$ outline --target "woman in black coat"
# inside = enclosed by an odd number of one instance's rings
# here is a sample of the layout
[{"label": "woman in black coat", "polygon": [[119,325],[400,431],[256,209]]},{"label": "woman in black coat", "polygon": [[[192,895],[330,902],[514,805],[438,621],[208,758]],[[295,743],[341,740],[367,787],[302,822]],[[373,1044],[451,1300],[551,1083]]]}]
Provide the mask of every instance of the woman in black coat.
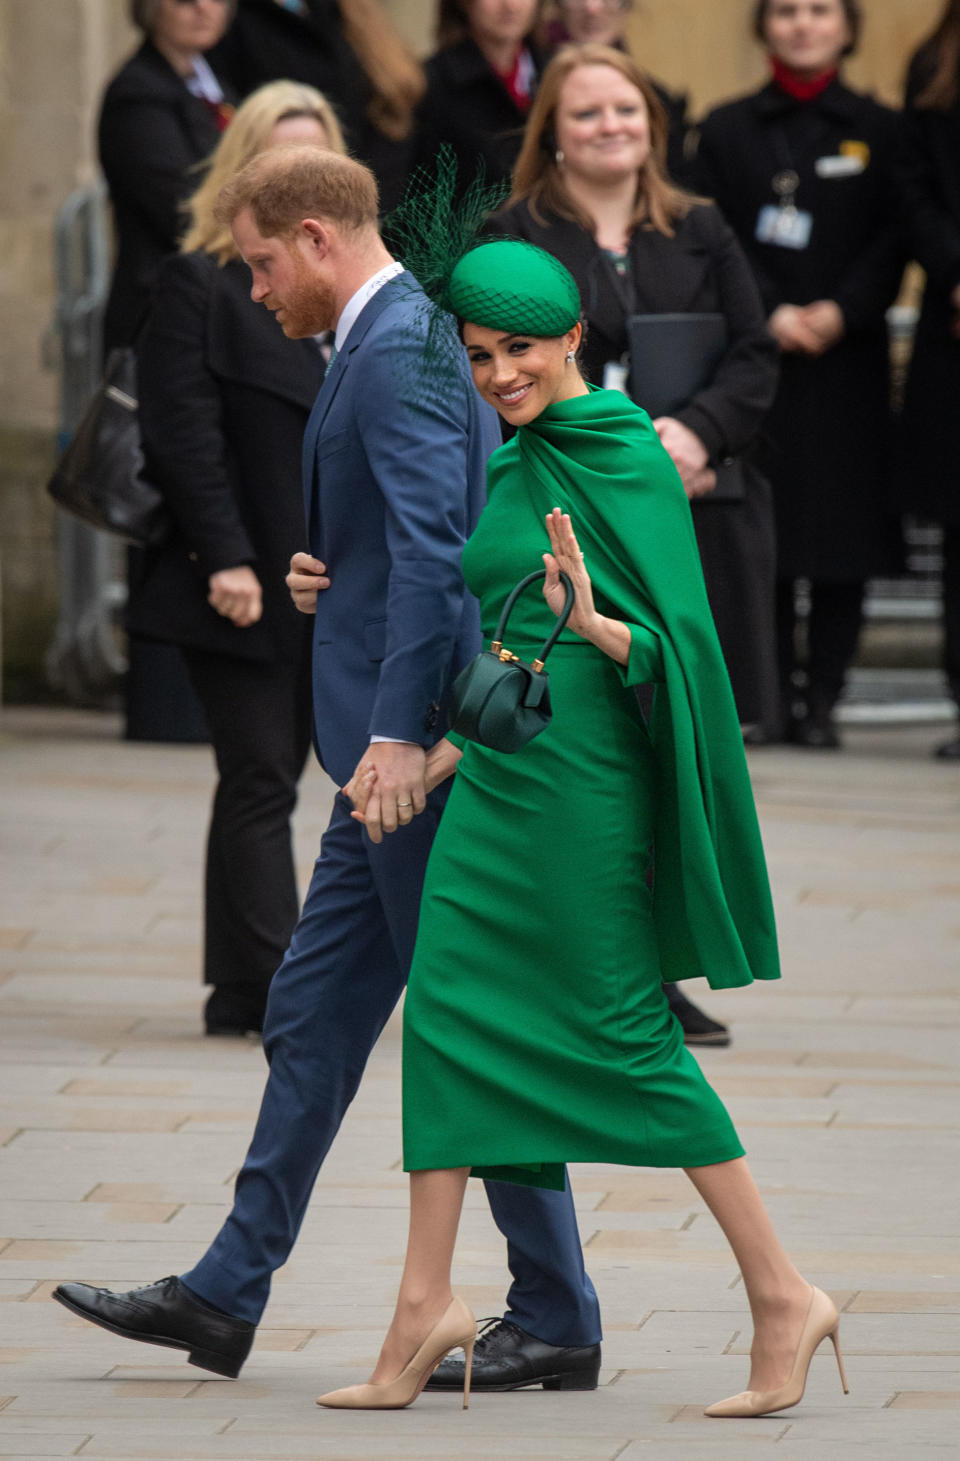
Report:
[{"label": "woman in black coat", "polygon": [[273,316],[250,299],[250,276],[229,235],[213,218],[212,205],[221,186],[263,146],[298,140],[343,148],[331,109],[314,89],[283,81],[263,88],[243,103],[211,164],[209,176],[193,200],[186,251],[169,258],[161,273],[156,304],[138,347],[140,417],[147,473],[162,490],[176,522],[176,534],[162,548],[146,554],[142,577],[132,588],[127,624],[138,635],[180,647],[209,726],[219,775],[207,841],[204,979],[214,987],[204,1012],[208,1034],[260,1030],[269,982],[286,948],[299,908],[292,853],[290,821],[311,735],[310,622],[292,604],[284,582],[291,554],[304,536],[300,459],[302,435],[325,368],[315,341],[288,341]]},{"label": "woman in black coat", "polygon": [[427,89],[418,113],[417,165],[430,170],[442,145],[450,149],[456,160],[459,189],[462,193],[480,171],[488,184],[507,183],[520,148],[526,119],[544,61],[532,36],[540,0],[440,0],[437,23],[438,50],[425,63]]},{"label": "woman in black coat", "polygon": [[[727,345],[709,382],[673,415],[653,422],[679,471],[691,502],[707,589],[742,723],[762,727],[775,712],[775,664],[773,634],[773,531],[769,487],[746,457],[776,388],[776,356],[749,268],[731,232],[714,208],[690,198],[665,180],[658,161],[665,149],[667,122],[651,84],[626,53],[597,44],[567,46],[547,66],[529,119],[508,206],[487,222],[490,233],[529,240],[561,260],[578,283],[586,326],[581,362],[585,377],[596,386],[622,379],[628,350],[627,317],[632,314],[721,313],[726,323]],[[688,1043],[728,1045],[730,1033],[670,985],[666,992]],[[744,496],[739,500],[711,500],[719,463],[740,456]]]},{"label": "woman in black coat", "polygon": [[413,158],[415,108],[424,92],[423,70],[401,38],[380,0],[243,0],[238,0],[236,18],[210,58],[219,73],[225,74],[242,97],[268,81],[285,78],[317,87],[335,107],[352,154],[371,167],[378,180],[383,210],[389,210],[399,201]]},{"label": "woman in black coat", "polygon": [[[664,180],[654,159],[667,124],[649,82],[625,53],[595,44],[565,47],[548,65],[529,122],[509,204],[487,224],[492,233],[526,239],[558,257],[572,273],[580,290],[586,324],[582,361],[585,377],[597,386],[606,384],[628,358],[628,315],[720,312],[727,322],[727,349],[708,385],[671,417],[655,422],[691,497],[707,587],[742,723],[764,726],[776,713],[773,641],[773,538],[768,486],[747,460],[742,463],[747,492],[741,501],[711,501],[717,463],[749,452],[775,392],[777,351],[766,330],[757,291],[739,245],[715,208],[687,197]],[[599,118],[596,135],[577,136],[578,121],[591,99],[572,92],[582,79],[600,95],[638,97],[644,118],[641,137],[626,139],[621,160],[612,152],[618,122]],[[612,167],[623,174],[618,200],[603,173]]]},{"label": "woman in black coat", "polygon": [[228,0],[200,0],[195,4],[178,4],[176,0],[130,0],[131,20],[144,32],[144,42],[109,83],[104,96],[98,126],[99,154],[114,214],[117,255],[104,324],[104,350],[131,344],[146,314],[162,261],[176,249],[184,224],[181,205],[196,185],[190,171],[211,153],[232,112],[233,91],[203,60],[203,54],[221,38],[232,12]]},{"label": "woman in black coat", "polygon": [[[944,665],[951,695],[960,707],[960,487],[956,416],[960,393],[960,0],[947,0],[939,26],[913,58],[909,68],[900,173],[904,217],[915,256],[926,272],[927,279],[907,385],[904,418],[909,488],[904,508],[937,519],[943,526]],[[960,734],[939,747],[937,753],[943,759],[960,760]]]},{"label": "woman in black coat", "polygon": [[[228,0],[201,0],[196,4],[178,4],[176,0],[130,0],[130,16],[146,39],[108,85],[103,100],[98,129],[99,153],[113,208],[117,253],[103,327],[104,352],[133,343],[147,316],[163,260],[176,249],[186,222],[180,207],[197,183],[191,171],[210,155],[232,113],[233,92],[203,58],[222,34],[233,10]],[[164,645],[149,644],[133,633],[129,640],[125,690],[127,738],[133,740],[186,742],[206,740],[207,728],[177,651]],[[132,585],[143,569],[139,549],[127,552],[127,576]]]},{"label": "woman in black coat", "polygon": [[[754,31],[771,52],[775,78],[759,92],[714,110],[702,124],[695,177],[698,188],[713,197],[738,236],[754,271],[781,355],[781,385],[766,427],[762,464],[773,482],[777,525],[777,611],[781,690],[785,734],[810,747],[838,746],[832,712],[857,647],[865,579],[891,565],[887,477],[891,438],[886,310],[896,297],[905,261],[892,181],[898,121],[892,111],[842,85],[837,68],[856,42],[861,18],[856,0],[826,0],[815,8],[784,0],[758,0]],[[805,693],[797,689],[795,581],[810,580]]]}]

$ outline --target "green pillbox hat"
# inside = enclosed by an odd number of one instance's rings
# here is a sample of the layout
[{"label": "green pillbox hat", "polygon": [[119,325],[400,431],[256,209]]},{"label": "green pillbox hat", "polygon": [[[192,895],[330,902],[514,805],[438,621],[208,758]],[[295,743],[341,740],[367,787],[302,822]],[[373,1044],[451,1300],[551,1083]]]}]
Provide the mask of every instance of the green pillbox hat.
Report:
[{"label": "green pillbox hat", "polygon": [[580,320],[581,302],[575,281],[563,264],[540,248],[523,241],[498,240],[482,244],[463,255],[452,270],[446,304],[459,319],[484,327],[514,333],[549,337],[562,335]]}]

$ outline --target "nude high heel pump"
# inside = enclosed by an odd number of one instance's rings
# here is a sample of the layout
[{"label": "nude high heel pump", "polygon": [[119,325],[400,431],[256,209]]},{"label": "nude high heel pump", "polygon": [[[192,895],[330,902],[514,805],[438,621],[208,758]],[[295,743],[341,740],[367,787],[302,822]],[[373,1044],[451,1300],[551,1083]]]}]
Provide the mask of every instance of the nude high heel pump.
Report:
[{"label": "nude high heel pump", "polygon": [[366,1383],[343,1388],[320,1396],[315,1403],[328,1408],[390,1409],[407,1407],[416,1399],[432,1373],[451,1350],[462,1347],[465,1353],[463,1408],[468,1409],[474,1345],[477,1333],[476,1321],[469,1307],[455,1295],[444,1313],[400,1375],[390,1383]]},{"label": "nude high heel pump", "polygon": [[761,1392],[747,1391],[711,1405],[704,1412],[706,1416],[727,1418],[756,1417],[796,1405],[802,1398],[812,1356],[823,1339],[829,1337],[833,1344],[844,1394],[849,1393],[838,1338],[839,1314],[830,1298],[814,1286],[788,1381],[776,1390]]}]

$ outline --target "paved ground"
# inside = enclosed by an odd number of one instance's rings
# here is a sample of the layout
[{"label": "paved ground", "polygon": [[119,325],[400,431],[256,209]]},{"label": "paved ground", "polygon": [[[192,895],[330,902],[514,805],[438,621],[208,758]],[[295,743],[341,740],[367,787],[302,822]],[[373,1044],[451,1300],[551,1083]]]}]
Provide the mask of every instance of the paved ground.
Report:
[{"label": "paved ground", "polygon": [[[828,1345],[814,1363],[806,1400],[795,1411],[749,1423],[704,1420],[702,1404],[741,1388],[749,1333],[742,1288],[716,1228],[680,1174],[598,1167],[578,1169],[575,1182],[589,1264],[607,1320],[602,1388],[595,1394],[478,1396],[466,1415],[445,1395],[423,1397],[410,1411],[376,1416],[316,1411],[316,1393],[363,1377],[373,1360],[395,1291],[405,1236],[405,1190],[399,1162],[397,1019],[388,1028],[319,1186],[300,1246],[278,1280],[256,1348],[239,1382],[207,1378],[166,1351],[133,1345],[85,1325],[47,1298],[64,1277],[127,1287],[187,1267],[218,1226],[249,1134],[265,1070],[257,1046],[199,1037],[199,872],[210,767],[206,749],[127,747],[108,716],[8,710],[0,726],[0,1304],[0,1456],[240,1461],[240,1457],[468,1461],[502,1455],[533,1461],[726,1461],[768,1457],[773,1461],[904,1461],[956,1452],[960,1395],[960,1165],[958,1161],[960,1006],[960,777],[926,756],[937,730],[854,730],[841,756],[762,750],[752,760],[780,919],[786,976],[780,984],[705,999],[736,1028],[733,1049],[704,1053],[703,1062],[734,1114],[777,1223],[806,1274],[836,1295],[853,1394],[842,1396]],[[504,1287],[503,1249],[478,1191],[470,1193],[456,1284],[481,1316],[496,1312]],[[317,770],[307,778],[297,832],[304,878],[326,814],[328,786]]]}]

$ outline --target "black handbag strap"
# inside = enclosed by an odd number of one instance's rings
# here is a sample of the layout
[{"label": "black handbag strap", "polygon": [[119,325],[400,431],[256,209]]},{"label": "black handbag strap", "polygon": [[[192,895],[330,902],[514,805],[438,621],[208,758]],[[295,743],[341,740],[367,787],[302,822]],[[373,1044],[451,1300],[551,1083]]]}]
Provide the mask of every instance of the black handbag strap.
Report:
[{"label": "black handbag strap", "polygon": [[[543,664],[566,625],[575,603],[575,592],[572,582],[567,574],[560,570],[559,576],[564,585],[566,594],[565,603],[557,618],[552,631],[545,641],[534,664],[534,668],[542,668]],[[522,579],[512,590],[505,601],[494,636],[492,648],[495,653],[500,653],[509,617],[520,595],[531,585],[545,578],[546,570],[542,569],[533,572]]]}]

